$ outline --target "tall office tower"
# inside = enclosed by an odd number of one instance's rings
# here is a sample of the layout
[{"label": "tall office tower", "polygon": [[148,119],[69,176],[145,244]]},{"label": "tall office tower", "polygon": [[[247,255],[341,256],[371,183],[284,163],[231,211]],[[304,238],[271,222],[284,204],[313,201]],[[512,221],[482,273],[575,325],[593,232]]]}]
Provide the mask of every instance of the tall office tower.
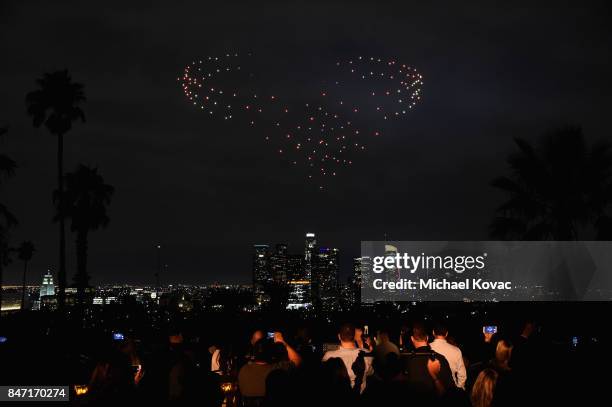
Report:
[{"label": "tall office tower", "polygon": [[292,254],[287,257],[287,277],[289,281],[300,280],[305,280],[306,278],[305,269],[304,265],[305,261],[304,256],[299,254]]},{"label": "tall office tower", "polygon": [[50,270],[48,270],[43,276],[39,292],[39,298],[33,301],[32,308],[34,310],[39,310],[45,307],[49,307],[53,308],[56,304],[55,291],[54,278]]},{"label": "tall office tower", "polygon": [[314,258],[314,264],[312,272],[312,279],[313,303],[316,309],[325,312],[333,311],[338,309],[339,299],[339,250],[335,248],[330,248],[320,247]]},{"label": "tall office tower", "polygon": [[355,308],[355,297],[353,288],[352,283],[352,279],[350,276],[345,284],[339,284],[340,299],[339,297],[340,309],[342,311],[349,311]]},{"label": "tall office tower", "polygon": [[47,270],[47,271],[43,276],[42,282],[40,288],[39,296],[41,301],[43,296],[51,296],[55,295],[55,288],[53,276],[50,271],[51,270]]},{"label": "tall office tower", "polygon": [[289,289],[289,300],[287,305],[287,309],[295,309],[310,308],[311,304],[310,293],[311,282],[306,278],[305,265],[305,260],[303,255],[289,255],[287,263],[287,273]]},{"label": "tall office tower", "polygon": [[350,288],[351,296],[351,301],[353,305],[357,305],[361,300],[361,289],[364,284],[369,284],[371,279],[371,258],[365,255],[364,257],[354,258],[353,263],[353,270],[352,274],[349,278],[348,284]]},{"label": "tall office tower", "polygon": [[288,279],[287,275],[288,273],[287,266],[288,268],[288,249],[287,244],[280,243],[276,245],[276,249],[274,253],[270,257],[269,261],[272,278],[275,283],[286,283]]},{"label": "tall office tower", "polygon": [[313,300],[312,283],[312,276],[316,246],[316,237],[314,233],[306,233],[305,240],[305,248],[302,266],[302,273],[299,281],[303,282],[295,289],[304,293],[302,295],[307,306],[311,305]]},{"label": "tall office tower", "polygon": [[269,301],[269,297],[265,291],[265,288],[273,281],[270,268],[269,259],[270,255],[269,253],[269,245],[254,245],[253,264],[253,290],[256,302],[259,305]]},{"label": "tall office tower", "polygon": [[305,261],[304,265],[305,269],[305,274],[307,279],[310,280],[312,279],[313,259],[315,253],[316,243],[316,238],[314,233],[306,233],[305,248],[305,255],[304,257]]}]

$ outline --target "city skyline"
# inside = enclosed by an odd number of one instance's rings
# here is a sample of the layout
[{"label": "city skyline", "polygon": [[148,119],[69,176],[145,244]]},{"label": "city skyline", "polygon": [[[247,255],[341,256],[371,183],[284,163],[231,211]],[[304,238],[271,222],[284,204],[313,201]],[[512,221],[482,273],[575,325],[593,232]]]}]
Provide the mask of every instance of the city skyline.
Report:
[{"label": "city skyline", "polygon": [[[198,2],[174,9],[154,1],[144,10],[109,4],[104,16],[76,1],[56,5],[3,2],[2,37],[12,39],[2,44],[4,97],[0,101],[0,127],[9,126],[1,147],[18,165],[14,176],[2,184],[3,202],[21,223],[11,233],[11,242],[31,240],[38,248],[30,263],[31,276],[58,265],[57,225],[52,222],[56,139],[43,129],[35,129],[24,105],[25,95],[36,87],[36,79],[45,73],[67,68],[74,82],[81,83],[87,100],[81,105],[87,122],[75,124],[65,141],[65,171],[72,171],[79,162],[94,166],[115,189],[107,228],[90,234],[88,270],[94,281],[147,280],[156,266],[155,244],[162,244],[164,262],[177,281],[249,281],[250,245],[259,242],[301,244],[299,236],[312,229],[339,248],[345,265],[358,256],[360,240],[484,240],[504,196],[489,185],[494,177],[509,174],[505,158],[516,151],[514,136],[531,141],[550,130],[572,123],[581,126],[587,141],[611,140],[612,126],[606,117],[607,95],[612,88],[606,56],[609,51],[608,5],[604,3],[578,9],[567,4],[526,8],[509,4],[502,13],[491,3],[395,4],[391,7],[335,1],[315,5],[261,4],[240,3],[243,17],[236,17],[232,5],[211,6]],[[311,185],[264,143],[264,134],[239,123],[211,120],[186,103],[179,79],[186,65],[209,55],[224,55],[228,52],[252,52],[263,67],[261,86],[284,90],[281,95],[295,105],[325,81],[336,77],[336,63],[361,56],[392,58],[415,67],[423,76],[422,97],[409,114],[374,141],[347,173],[341,174],[323,192]],[[76,270],[74,235],[67,235],[67,270],[70,277]],[[19,282],[21,270],[17,261],[4,270],[7,283]],[[230,257],[236,266],[216,275]]]},{"label": "city skyline", "polygon": [[[152,252],[155,256],[155,266],[151,267],[149,277],[142,280],[132,280],[124,279],[95,281],[91,286],[99,286],[117,284],[134,284],[146,286],[156,286],[157,270],[162,267],[161,279],[163,287],[174,284],[186,284],[190,285],[209,284],[250,285],[253,281],[253,262],[249,263],[249,268],[245,271],[243,280],[220,280],[180,281],[172,279],[171,266],[160,255],[163,251],[163,246],[157,243],[152,245]],[[341,251],[333,244],[317,245],[316,233],[306,232],[302,237],[306,239],[306,245],[311,242],[313,248],[331,249],[338,252],[338,263],[341,267],[337,270],[339,278],[344,280],[352,275],[354,271],[354,260],[359,258],[359,253],[355,258],[345,253],[341,260],[339,255]],[[304,253],[299,251],[305,247],[286,243],[290,240],[286,238],[283,242],[265,243],[254,243],[249,248],[249,252],[242,255],[252,259],[257,253],[257,247],[265,248],[272,258],[281,246],[289,260],[293,257],[304,259]],[[36,281],[49,273],[56,279],[56,271],[52,265],[48,265],[43,272],[38,273],[33,267],[28,273],[26,286],[37,286]],[[14,282],[6,281],[3,287],[22,287],[16,279]],[[72,280],[73,275],[69,272],[69,286],[73,285]]]}]

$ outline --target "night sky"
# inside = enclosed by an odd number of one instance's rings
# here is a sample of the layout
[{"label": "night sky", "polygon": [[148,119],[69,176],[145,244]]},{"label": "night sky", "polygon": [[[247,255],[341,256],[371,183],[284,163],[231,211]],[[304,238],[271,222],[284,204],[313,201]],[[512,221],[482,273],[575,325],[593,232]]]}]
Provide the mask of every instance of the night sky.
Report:
[{"label": "night sky", "polygon": [[[97,166],[107,181],[115,187],[108,229],[90,233],[89,270],[95,282],[152,282],[156,264],[155,244],[161,243],[168,273],[161,281],[194,283],[250,281],[252,244],[288,242],[293,252],[302,252],[305,232],[315,232],[321,245],[340,247],[345,274],[362,240],[444,240],[487,240],[487,227],[503,197],[489,186],[490,179],[506,172],[505,158],[513,149],[512,136],[534,138],[546,130],[566,124],[580,124],[589,139],[612,138],[610,115],[612,33],[607,2],[526,2],[522,5],[451,1],[370,3],[354,1],[345,2],[207,2],[155,2],[3,1],[0,5],[0,124],[9,124],[9,134],[0,147],[19,163],[17,173],[2,189],[2,200],[21,221],[11,238],[14,245],[27,238],[37,246],[28,281],[38,283],[41,273],[57,264],[57,225],[52,223],[52,192],[56,185],[56,139],[43,129],[34,129],[25,112],[25,94],[35,88],[35,80],[44,72],[67,68],[75,81],[83,83],[88,100],[84,107],[87,123],[77,124],[65,140],[65,168],[70,171],[79,163]],[[265,76],[290,99],[300,100],[306,92],[326,79],[335,60],[363,55],[398,59],[417,68],[424,75],[423,100],[393,131],[376,140],[353,167],[322,192],[283,161],[261,141],[263,135],[239,125],[211,119],[188,104],[177,80],[186,64],[195,59],[227,52],[252,52],[263,65]],[[68,235],[68,276],[75,271],[74,235]],[[18,282],[22,264],[8,266],[6,282]]]}]

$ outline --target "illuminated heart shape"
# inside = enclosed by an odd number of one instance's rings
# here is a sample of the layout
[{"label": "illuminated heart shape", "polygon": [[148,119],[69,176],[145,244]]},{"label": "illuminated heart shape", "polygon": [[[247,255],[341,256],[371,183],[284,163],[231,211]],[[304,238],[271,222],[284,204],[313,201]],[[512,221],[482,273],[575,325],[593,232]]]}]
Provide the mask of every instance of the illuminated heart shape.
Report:
[{"label": "illuminated heart shape", "polygon": [[307,170],[307,177],[317,181],[322,189],[325,178],[337,176],[343,169],[352,165],[357,154],[366,149],[371,140],[382,135],[386,122],[405,118],[421,99],[422,75],[410,66],[392,60],[370,57],[361,57],[336,63],[337,76],[324,82],[308,101],[294,106],[284,102],[281,95],[269,94],[257,82],[249,55],[229,54],[219,57],[210,57],[195,61],[185,67],[183,74],[179,79],[185,96],[197,108],[213,118],[221,118],[226,121],[243,120],[251,126],[261,128],[265,141],[271,145],[277,153],[296,166],[301,166]]}]

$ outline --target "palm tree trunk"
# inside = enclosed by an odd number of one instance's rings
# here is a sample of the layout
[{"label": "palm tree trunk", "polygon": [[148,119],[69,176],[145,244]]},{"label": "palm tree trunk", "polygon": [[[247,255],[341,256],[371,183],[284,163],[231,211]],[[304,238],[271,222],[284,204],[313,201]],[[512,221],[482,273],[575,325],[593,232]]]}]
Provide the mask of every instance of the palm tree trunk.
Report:
[{"label": "palm tree trunk", "polygon": [[66,270],[65,224],[64,195],[63,153],[63,134],[57,134],[58,142],[57,163],[58,175],[58,196],[59,218],[59,259],[58,282],[58,308],[61,312],[64,311],[65,305]]},{"label": "palm tree trunk", "polygon": [[22,292],[21,305],[20,309],[22,312],[25,311],[25,302],[26,282],[26,278],[27,266],[28,262],[26,259],[24,262],[23,274],[22,281]]},{"label": "palm tree trunk", "polygon": [[76,281],[77,285],[78,307],[79,315],[82,321],[84,315],[85,291],[88,284],[87,265],[87,252],[88,248],[87,241],[87,229],[77,231],[76,247],[77,261],[77,270]]}]

